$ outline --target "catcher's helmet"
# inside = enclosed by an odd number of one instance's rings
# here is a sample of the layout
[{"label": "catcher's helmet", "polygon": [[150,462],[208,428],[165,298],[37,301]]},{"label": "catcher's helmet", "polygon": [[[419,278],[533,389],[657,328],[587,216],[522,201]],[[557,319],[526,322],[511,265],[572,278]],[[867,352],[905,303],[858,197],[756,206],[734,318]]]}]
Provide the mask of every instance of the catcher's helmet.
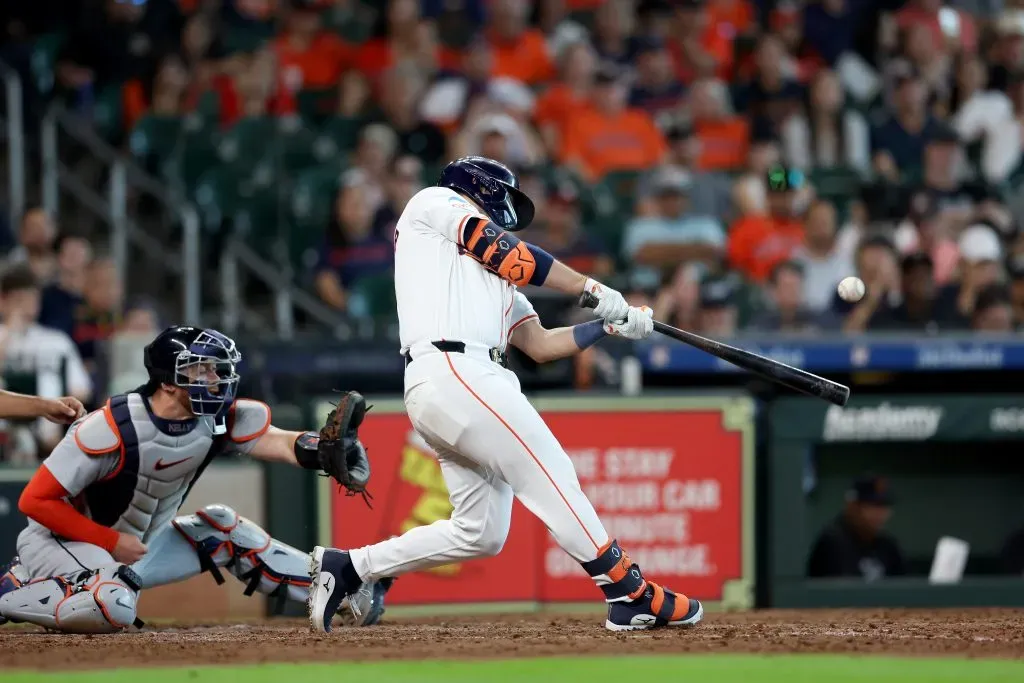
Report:
[{"label": "catcher's helmet", "polygon": [[144,363],[149,375],[151,382],[174,385],[184,389],[188,392],[193,412],[197,415],[224,417],[235,398],[239,379],[236,366],[242,359],[232,339],[215,330],[184,326],[172,326],[160,333],[144,350]]},{"label": "catcher's helmet", "polygon": [[443,170],[437,185],[455,190],[467,196],[477,203],[496,225],[504,230],[515,231],[527,227],[534,219],[535,209],[532,200],[519,189],[519,181],[514,172],[502,163],[485,157],[469,156],[452,161]]}]

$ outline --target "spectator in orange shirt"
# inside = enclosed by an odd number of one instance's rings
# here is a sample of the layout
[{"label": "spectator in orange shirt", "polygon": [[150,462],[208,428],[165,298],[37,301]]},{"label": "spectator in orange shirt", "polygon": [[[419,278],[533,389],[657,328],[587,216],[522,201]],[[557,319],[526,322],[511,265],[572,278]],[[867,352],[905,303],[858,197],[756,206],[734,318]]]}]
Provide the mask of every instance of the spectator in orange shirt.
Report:
[{"label": "spectator in orange shirt", "polygon": [[732,38],[750,33],[755,28],[754,19],[754,8],[748,0],[708,0],[707,8],[710,24],[717,32]]},{"label": "spectator in orange shirt", "polygon": [[677,4],[672,28],[670,47],[679,79],[685,83],[689,83],[699,78],[713,76],[728,79],[731,73],[734,59],[733,50],[733,42],[734,34],[721,30],[719,26],[713,23],[704,0],[680,0]]},{"label": "spectator in orange shirt", "polygon": [[540,31],[527,27],[527,20],[530,7],[524,0],[492,0],[488,9],[489,16],[486,33],[492,52],[492,75],[509,77],[530,85],[542,84],[554,78],[555,69],[544,36]]},{"label": "spectator in orange shirt", "polygon": [[666,153],[666,142],[650,116],[640,110],[625,107],[626,89],[618,74],[611,67],[603,67],[597,74],[592,99],[593,107],[581,112],[567,132],[562,151],[562,162],[576,166],[583,174],[594,181],[614,170],[644,170],[659,164]]},{"label": "spectator in orange shirt", "polygon": [[289,0],[289,8],[285,16],[285,31],[274,43],[285,85],[293,92],[303,89],[323,89],[335,86],[351,62],[351,49],[336,35],[321,28],[321,9],[315,0]]},{"label": "spectator in orange shirt", "polygon": [[559,148],[567,127],[578,116],[580,112],[590,106],[590,96],[597,64],[595,52],[588,42],[579,42],[565,49],[560,64],[560,78],[558,82],[549,87],[537,101],[534,116],[534,120],[546,146],[551,153],[555,153]]},{"label": "spectator in orange shirt", "polygon": [[728,92],[724,83],[713,79],[702,79],[693,84],[689,92],[689,107],[695,133],[700,142],[700,151],[696,164],[697,169],[705,171],[729,171],[741,168],[747,159],[749,139],[749,124],[745,119],[731,115]]},{"label": "spectator in orange shirt", "polygon": [[804,186],[804,178],[801,172],[776,166],[768,170],[768,215],[748,215],[738,220],[730,229],[727,250],[730,267],[738,271],[754,282],[763,283],[778,264],[790,258],[803,242],[804,230],[801,222],[794,217],[796,192]]}]

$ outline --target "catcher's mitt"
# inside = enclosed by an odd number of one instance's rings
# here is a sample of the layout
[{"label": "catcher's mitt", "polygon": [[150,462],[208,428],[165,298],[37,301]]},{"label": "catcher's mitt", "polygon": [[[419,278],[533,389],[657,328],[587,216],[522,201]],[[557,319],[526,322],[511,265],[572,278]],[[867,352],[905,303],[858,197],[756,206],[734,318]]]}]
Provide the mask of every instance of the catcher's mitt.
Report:
[{"label": "catcher's mitt", "polygon": [[329,476],[336,480],[346,491],[348,495],[362,495],[368,505],[370,496],[366,489],[366,485],[370,477],[371,470],[365,449],[358,438],[358,429],[368,409],[364,397],[354,390],[344,393],[334,410],[329,413],[325,425],[321,428],[317,454],[321,469]]}]

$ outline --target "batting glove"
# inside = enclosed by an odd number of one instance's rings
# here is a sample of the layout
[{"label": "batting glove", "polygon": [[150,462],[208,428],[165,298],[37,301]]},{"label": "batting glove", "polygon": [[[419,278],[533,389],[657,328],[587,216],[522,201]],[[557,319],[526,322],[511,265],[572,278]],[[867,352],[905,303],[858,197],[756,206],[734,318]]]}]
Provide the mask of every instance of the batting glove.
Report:
[{"label": "batting glove", "polygon": [[608,323],[625,320],[628,312],[629,306],[622,294],[588,277],[584,289],[598,299],[598,305],[593,309],[596,316],[602,318]]},{"label": "batting glove", "polygon": [[653,332],[653,310],[645,305],[640,307],[629,307],[624,321],[607,323],[603,326],[607,333],[633,340],[640,340],[649,337]]}]

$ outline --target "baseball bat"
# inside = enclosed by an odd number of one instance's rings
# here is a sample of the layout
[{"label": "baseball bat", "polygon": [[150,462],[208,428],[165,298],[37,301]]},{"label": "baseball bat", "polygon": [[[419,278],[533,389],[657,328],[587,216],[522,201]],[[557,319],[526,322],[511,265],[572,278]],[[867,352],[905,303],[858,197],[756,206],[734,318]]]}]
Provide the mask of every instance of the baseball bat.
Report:
[{"label": "baseball bat", "polygon": [[[671,326],[659,321],[654,321],[654,330],[660,333],[722,359],[738,367],[799,392],[825,400],[838,406],[845,406],[850,396],[849,387],[763,356]],[[595,308],[598,303],[597,297],[588,292],[583,292],[579,304],[583,308]]]}]

